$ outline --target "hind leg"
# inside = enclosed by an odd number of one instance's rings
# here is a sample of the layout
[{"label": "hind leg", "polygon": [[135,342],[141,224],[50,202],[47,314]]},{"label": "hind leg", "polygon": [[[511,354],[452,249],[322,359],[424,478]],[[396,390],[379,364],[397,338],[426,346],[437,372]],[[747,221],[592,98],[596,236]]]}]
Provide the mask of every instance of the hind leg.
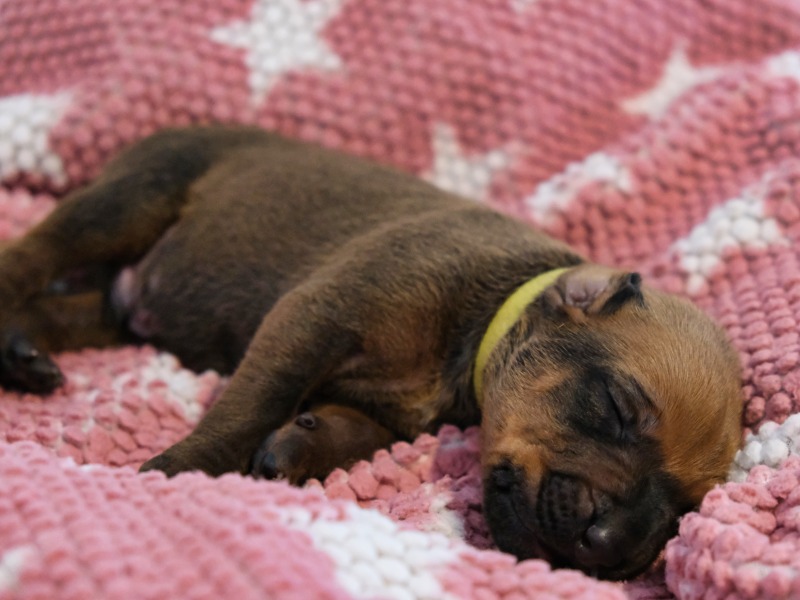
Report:
[{"label": "hind leg", "polygon": [[0,384],[7,388],[42,394],[51,392],[62,384],[63,377],[57,365],[50,357],[50,353],[72,350],[87,347],[104,347],[118,344],[123,341],[122,329],[105,316],[103,294],[100,290],[81,293],[62,295],[42,295],[34,297],[24,307],[6,315],[0,327]]},{"label": "hind leg", "polygon": [[189,195],[189,186],[234,147],[266,142],[264,132],[253,129],[196,128],[164,131],[139,142],[110,163],[95,182],[63,199],[50,215],[21,238],[10,243],[0,253],[0,305],[5,310],[18,306],[34,295],[42,292],[52,280],[76,268],[97,265],[119,265],[133,262],[142,256],[179,217]]},{"label": "hind leg", "polygon": [[[110,163],[95,182],[63,199],[48,217],[22,237],[7,244],[0,251],[0,326],[7,325],[0,351],[7,352],[0,383],[37,391],[47,390],[56,384],[57,377],[52,374],[54,365],[43,358],[56,341],[32,340],[24,327],[13,327],[14,323],[30,318],[35,309],[27,310],[26,304],[44,292],[52,281],[83,267],[104,266],[114,269],[136,261],[148,251],[178,219],[189,197],[189,187],[233,147],[265,142],[265,133],[254,129],[195,128],[165,131],[139,142]],[[71,341],[69,347],[85,346],[88,340],[71,338],[63,332]],[[52,302],[71,302],[63,299]]]},{"label": "hind leg", "polygon": [[178,216],[183,194],[181,187],[158,177],[147,169],[139,170],[136,164],[123,161],[114,164],[94,183],[62,200],[48,217],[22,237],[4,245],[0,252],[0,385],[36,393],[48,393],[61,384],[61,373],[49,356],[49,352],[86,345],[87,340],[75,338],[82,328],[59,327],[60,309],[66,310],[65,315],[84,314],[77,298],[43,295],[53,280],[69,274],[72,270],[97,265],[117,265],[134,260],[156,242],[163,232]]}]

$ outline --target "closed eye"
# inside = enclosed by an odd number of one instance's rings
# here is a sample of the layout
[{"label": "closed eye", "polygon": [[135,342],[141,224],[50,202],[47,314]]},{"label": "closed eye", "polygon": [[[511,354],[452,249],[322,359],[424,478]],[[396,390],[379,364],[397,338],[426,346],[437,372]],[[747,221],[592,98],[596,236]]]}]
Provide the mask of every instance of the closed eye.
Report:
[{"label": "closed eye", "polygon": [[613,423],[613,429],[614,437],[620,439],[623,437],[629,423],[622,408],[609,387],[607,382],[604,378],[598,387],[600,388],[600,399],[602,403],[604,411],[612,418],[608,419]]},{"label": "closed eye", "polygon": [[571,393],[565,390],[559,394],[572,399],[572,409],[570,413],[570,421],[578,431],[584,431],[588,435],[601,438],[609,442],[623,443],[635,439],[638,427],[636,412],[631,404],[632,400],[627,389],[618,384],[609,373],[600,369],[591,368],[582,379],[574,380]]},{"label": "closed eye", "polygon": [[604,408],[608,422],[613,423],[611,435],[620,441],[628,439],[633,435],[637,420],[635,412],[631,410],[628,396],[624,390],[612,380],[604,376],[597,384],[602,398],[598,398]]},{"label": "closed eye", "polygon": [[614,395],[609,394],[610,402],[611,405],[617,420],[619,424],[621,434],[625,433],[626,426],[627,424],[619,405],[613,396]]}]

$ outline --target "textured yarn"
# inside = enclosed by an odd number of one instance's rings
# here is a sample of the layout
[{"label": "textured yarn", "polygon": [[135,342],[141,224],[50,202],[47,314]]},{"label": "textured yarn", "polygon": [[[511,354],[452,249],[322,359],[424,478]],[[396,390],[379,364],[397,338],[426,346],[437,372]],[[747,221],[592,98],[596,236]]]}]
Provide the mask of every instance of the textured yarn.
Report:
[{"label": "textured yarn", "polygon": [[375,454],[375,458],[299,490],[231,475],[215,480],[194,473],[167,480],[157,474],[138,476],[134,467],[188,433],[226,383],[217,373],[191,374],[172,357],[148,347],[66,353],[56,357],[69,381],[48,399],[0,391],[0,600],[43,598],[623,598],[787,598],[800,596],[798,513],[800,376],[800,3],[794,0],[148,0],[1,0],[0,5],[0,240],[20,235],[46,214],[64,193],[88,181],[123,146],[165,126],[215,122],[254,123],[296,137],[389,163],[535,224],[598,261],[635,269],[651,284],[695,301],[725,328],[742,356],[743,447],[731,468],[731,482],[709,493],[700,509],[684,518],[679,533],[650,572],[628,584],[607,584],[533,560],[520,563],[493,550],[481,509],[478,431],[448,428]]}]

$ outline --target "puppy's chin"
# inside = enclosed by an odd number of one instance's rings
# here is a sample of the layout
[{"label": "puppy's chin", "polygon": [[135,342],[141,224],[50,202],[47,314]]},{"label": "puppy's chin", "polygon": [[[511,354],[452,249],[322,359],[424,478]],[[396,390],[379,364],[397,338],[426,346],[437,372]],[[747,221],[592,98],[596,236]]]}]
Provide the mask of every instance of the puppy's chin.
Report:
[{"label": "puppy's chin", "polygon": [[645,478],[623,503],[593,489],[583,481],[565,474],[549,473],[542,478],[537,489],[532,489],[521,468],[505,460],[490,469],[484,483],[484,513],[498,548],[521,559],[543,558],[557,568],[576,568],[598,578],[616,580],[632,578],[646,570],[657,557],[667,540],[677,532],[677,519],[682,510],[673,506],[668,482],[660,481],[658,476]]}]

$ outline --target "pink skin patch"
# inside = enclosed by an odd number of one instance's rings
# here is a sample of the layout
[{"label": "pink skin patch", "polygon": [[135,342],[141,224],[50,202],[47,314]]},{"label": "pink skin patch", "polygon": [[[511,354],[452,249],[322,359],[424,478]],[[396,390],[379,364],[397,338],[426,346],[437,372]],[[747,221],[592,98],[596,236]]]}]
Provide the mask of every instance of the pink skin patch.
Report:
[{"label": "pink skin patch", "polygon": [[126,314],[130,313],[138,296],[136,285],[136,272],[135,267],[125,267],[120,271],[112,285],[111,298],[114,308],[121,314]]},{"label": "pink skin patch", "polygon": [[119,316],[126,317],[128,328],[141,339],[149,339],[159,331],[158,319],[152,312],[141,306],[141,283],[135,266],[122,268],[112,285],[111,296],[111,301],[115,311]]}]

